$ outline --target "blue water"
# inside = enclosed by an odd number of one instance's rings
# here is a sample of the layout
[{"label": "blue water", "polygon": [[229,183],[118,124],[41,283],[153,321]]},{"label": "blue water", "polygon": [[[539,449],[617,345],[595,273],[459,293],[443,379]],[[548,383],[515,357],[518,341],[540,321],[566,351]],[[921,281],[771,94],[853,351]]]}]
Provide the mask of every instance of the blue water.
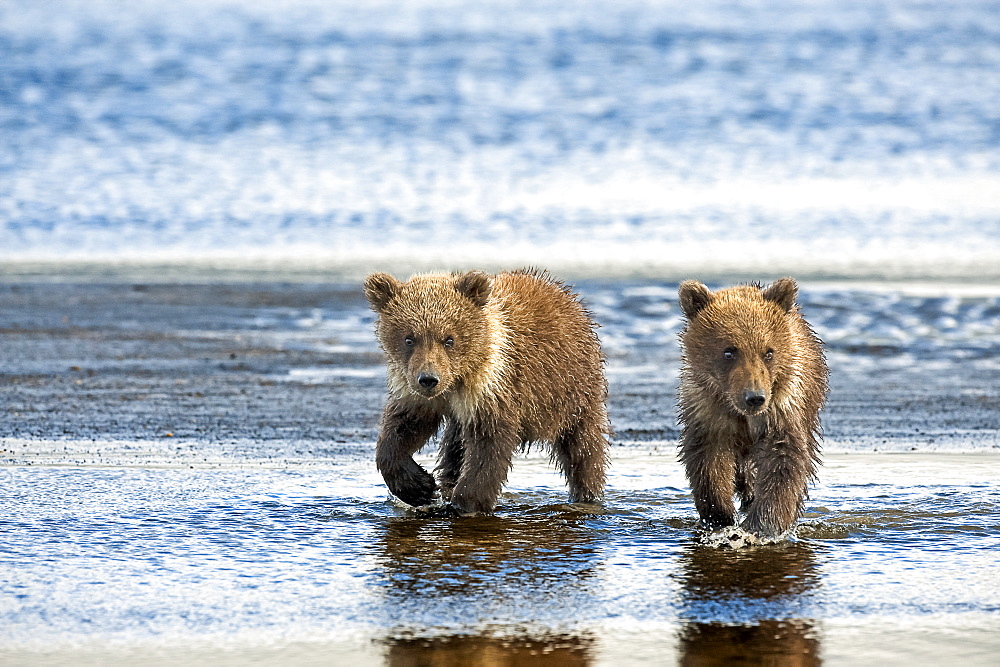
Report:
[{"label": "blue water", "polygon": [[1000,6],[991,1],[947,2],[527,2],[316,2],[234,3],[217,1],[71,2],[11,0],[0,9],[0,260],[89,260],[298,265],[353,274],[369,269],[538,263],[573,274],[711,275],[998,279],[1000,269]]},{"label": "blue water", "polygon": [[14,664],[165,660],[175,662],[247,662],[395,664],[421,654],[436,660],[515,659],[517,646],[580,652],[583,664],[671,664],[680,659],[816,655],[836,664],[869,664],[879,660],[939,663],[960,657],[965,664],[987,664],[996,650],[998,587],[995,457],[830,457],[793,543],[741,552],[700,546],[684,479],[672,455],[618,451],[604,507],[592,512],[564,505],[564,489],[544,459],[519,460],[495,516],[459,520],[419,517],[388,502],[371,466],[353,462],[246,469],[233,466],[143,468],[90,466],[10,467],[0,469],[1,546],[0,655]]},{"label": "blue water", "polygon": [[[996,386],[1000,352],[1000,4],[993,0],[734,2],[458,0],[237,2],[222,0],[4,0],[0,8],[0,347],[4,420],[0,454],[0,663],[233,662],[392,664],[549,660],[553,664],[801,659],[840,664],[992,664],[1000,647]],[[602,327],[616,436],[606,504],[600,510],[566,506],[562,480],[538,453],[519,459],[495,516],[456,521],[418,515],[388,500],[371,455],[384,376],[357,279],[368,271],[540,265],[574,281]],[[737,552],[702,545],[687,485],[676,459],[677,280],[697,276],[713,284],[798,276],[804,311],[827,344],[833,393],[824,416],[826,461],[793,541]],[[227,288],[185,286],[219,278]]]}]

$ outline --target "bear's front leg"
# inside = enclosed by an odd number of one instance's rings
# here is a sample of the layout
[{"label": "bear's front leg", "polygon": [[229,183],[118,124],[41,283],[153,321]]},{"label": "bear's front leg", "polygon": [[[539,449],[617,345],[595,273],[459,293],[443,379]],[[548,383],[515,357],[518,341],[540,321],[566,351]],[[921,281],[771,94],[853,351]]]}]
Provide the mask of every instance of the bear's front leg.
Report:
[{"label": "bear's front leg", "polygon": [[509,427],[494,422],[488,425],[463,426],[462,430],[464,453],[460,473],[451,497],[451,504],[460,514],[489,513],[493,511],[512,464],[513,455],[519,443],[516,433]]},{"label": "bear's front leg", "polygon": [[703,523],[712,528],[726,527],[735,524],[735,508],[733,500],[735,489],[735,458],[732,443],[706,432],[687,429],[682,435],[680,448],[681,456],[691,488],[696,508]]},{"label": "bear's front leg", "polygon": [[752,501],[747,509],[747,516],[741,524],[742,529],[762,537],[777,537],[791,528],[797,519],[805,498],[808,481],[815,473],[815,459],[808,449],[807,440],[789,432],[766,437],[756,444],[751,455],[756,472]]},{"label": "bear's front leg", "polygon": [[441,440],[438,465],[436,469],[442,499],[447,502],[451,501],[452,494],[461,472],[462,463],[464,456],[464,447],[461,434],[461,428],[458,422],[454,420],[449,420]]},{"label": "bear's front leg", "polygon": [[412,455],[423,446],[439,427],[442,418],[437,414],[412,409],[397,401],[390,401],[384,410],[380,432],[376,446],[376,465],[391,492],[401,500],[412,506],[426,505],[432,501],[436,490],[434,477],[413,460]]},{"label": "bear's front leg", "polygon": [[752,504],[754,498],[753,494],[754,490],[755,471],[753,468],[753,462],[749,461],[745,458],[737,457],[737,469],[735,481],[735,488],[736,494],[740,501],[740,510],[746,513]]}]

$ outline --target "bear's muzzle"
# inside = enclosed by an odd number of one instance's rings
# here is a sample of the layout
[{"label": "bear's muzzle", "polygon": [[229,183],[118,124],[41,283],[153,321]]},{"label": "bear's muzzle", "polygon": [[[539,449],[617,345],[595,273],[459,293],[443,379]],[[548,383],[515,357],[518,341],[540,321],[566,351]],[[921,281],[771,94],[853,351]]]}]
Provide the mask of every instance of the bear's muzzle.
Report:
[{"label": "bear's muzzle", "polygon": [[754,413],[760,410],[766,405],[767,397],[764,391],[757,389],[752,389],[744,392],[744,397],[743,397],[745,408],[748,412]]}]

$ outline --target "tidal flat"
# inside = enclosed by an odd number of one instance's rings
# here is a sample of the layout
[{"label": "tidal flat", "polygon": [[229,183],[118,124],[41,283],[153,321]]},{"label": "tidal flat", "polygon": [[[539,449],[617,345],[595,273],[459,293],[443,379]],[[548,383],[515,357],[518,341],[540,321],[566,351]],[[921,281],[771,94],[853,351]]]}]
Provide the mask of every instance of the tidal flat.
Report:
[{"label": "tidal flat", "polygon": [[[0,664],[245,663],[598,665],[744,662],[770,664],[997,664],[1000,653],[1000,504],[996,472],[1000,457],[1000,4],[993,0],[759,1],[539,0],[280,0],[6,0],[0,4],[0,622]],[[601,506],[567,506],[563,482],[538,448],[519,457],[495,516],[450,521],[414,512],[390,501],[372,459],[386,376],[359,284],[367,272],[541,266],[576,285],[601,325],[615,435],[607,498]],[[804,313],[824,340],[832,372],[822,468],[794,539],[781,545],[736,551],[705,548],[675,451],[680,279],[697,278],[714,286],[785,276],[799,280]]]},{"label": "tidal flat", "polygon": [[[602,326],[615,434],[607,498],[602,505],[567,505],[564,483],[540,449],[519,456],[495,516],[453,519],[428,516],[391,501],[373,464],[373,448],[384,391],[384,369],[358,282],[217,281],[210,283],[21,280],[0,286],[4,421],[0,425],[0,659],[11,664],[79,664],[147,660],[168,663],[322,662],[364,664],[668,664],[737,658],[803,664],[991,663],[1000,651],[1000,493],[995,474],[1000,461],[999,294],[985,288],[923,291],[878,284],[803,284],[800,302],[826,344],[832,372],[830,400],[825,415],[825,462],[794,537],[784,544],[734,551],[703,546],[686,482],[675,455],[679,317],[675,284],[652,281],[578,281],[576,286]],[[435,463],[433,443],[419,455],[425,466]]]}]

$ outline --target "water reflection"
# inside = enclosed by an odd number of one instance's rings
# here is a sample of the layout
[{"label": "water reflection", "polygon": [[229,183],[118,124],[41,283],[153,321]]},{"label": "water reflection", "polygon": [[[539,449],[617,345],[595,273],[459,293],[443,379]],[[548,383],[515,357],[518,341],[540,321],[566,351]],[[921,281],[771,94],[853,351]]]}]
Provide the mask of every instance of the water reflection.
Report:
[{"label": "water reflection", "polygon": [[595,605],[595,594],[591,589],[600,554],[581,515],[546,516],[509,518],[494,516],[436,519],[394,518],[385,522],[376,543],[379,586],[384,592],[384,614],[391,629],[382,641],[388,665],[456,665],[479,664],[502,665],[589,665],[594,654],[595,638],[587,633],[553,631],[576,616],[574,611]]},{"label": "water reflection", "polygon": [[[680,617],[690,619],[679,631],[680,663],[684,665],[728,664],[734,662],[791,665],[819,665],[820,641],[808,608],[809,599],[819,585],[820,579],[814,548],[804,542],[738,551],[714,548],[699,545],[688,548],[681,558],[681,580],[683,587]],[[732,619],[719,619],[719,611],[734,614]],[[759,619],[748,623],[746,618]]]},{"label": "water reflection", "polygon": [[397,639],[389,643],[386,650],[386,664],[392,667],[426,666],[443,667],[465,667],[469,665],[488,665],[492,667],[530,667],[544,665],[548,667],[583,667],[592,663],[595,638],[566,635],[553,635],[539,638],[525,637],[497,638],[485,636],[452,636],[429,639]]},{"label": "water reflection", "polygon": [[387,521],[379,538],[378,562],[388,580],[388,592],[395,595],[434,597],[444,595],[471,597],[505,591],[521,595],[531,591],[550,591],[568,586],[578,590],[593,573],[597,556],[591,532],[573,518],[540,517],[515,519],[495,516],[478,516],[453,519],[422,519],[400,518]]}]

